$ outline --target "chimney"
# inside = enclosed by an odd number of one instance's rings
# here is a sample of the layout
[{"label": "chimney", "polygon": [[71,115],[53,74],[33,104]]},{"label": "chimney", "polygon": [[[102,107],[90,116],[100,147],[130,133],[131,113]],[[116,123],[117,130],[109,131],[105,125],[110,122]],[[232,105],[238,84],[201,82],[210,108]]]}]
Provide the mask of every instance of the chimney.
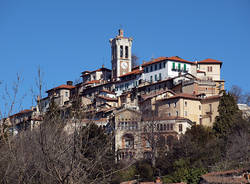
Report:
[{"label": "chimney", "polygon": [[122,37],[123,37],[123,33],[124,33],[123,29],[119,29],[118,33],[119,31],[119,36]]},{"label": "chimney", "polygon": [[102,68],[104,68],[104,64],[103,63]]},{"label": "chimney", "polygon": [[66,84],[70,86],[74,85],[73,84],[73,82],[71,81],[67,81]]}]

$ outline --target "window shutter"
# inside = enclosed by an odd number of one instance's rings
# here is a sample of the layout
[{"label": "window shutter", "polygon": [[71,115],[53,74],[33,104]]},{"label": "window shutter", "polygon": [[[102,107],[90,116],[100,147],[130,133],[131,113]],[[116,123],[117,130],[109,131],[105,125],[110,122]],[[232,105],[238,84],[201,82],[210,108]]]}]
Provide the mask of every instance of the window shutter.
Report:
[{"label": "window shutter", "polygon": [[186,71],[186,64],[184,64],[184,71]]},{"label": "window shutter", "polygon": [[182,64],[178,63],[178,70],[181,70],[181,65]]},{"label": "window shutter", "polygon": [[172,69],[175,70],[175,63],[173,61],[172,65]]}]

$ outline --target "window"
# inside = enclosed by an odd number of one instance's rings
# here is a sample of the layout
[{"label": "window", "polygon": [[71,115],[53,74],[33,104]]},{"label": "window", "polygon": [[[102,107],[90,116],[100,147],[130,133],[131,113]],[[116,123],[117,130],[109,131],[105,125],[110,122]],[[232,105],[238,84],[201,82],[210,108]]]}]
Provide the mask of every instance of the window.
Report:
[{"label": "window", "polygon": [[183,130],[182,124],[179,124],[179,132],[182,132]]},{"label": "window", "polygon": [[120,57],[123,57],[123,46],[120,46]]},{"label": "window", "polygon": [[166,124],[163,125],[163,129],[165,132],[166,128]]},{"label": "window", "polygon": [[157,64],[155,64],[155,70],[157,70]]},{"label": "window", "polygon": [[146,67],[145,70],[146,73],[148,73],[148,67]]},{"label": "window", "polygon": [[209,104],[209,109],[211,113],[212,111],[212,104]]},{"label": "window", "polygon": [[176,115],[178,118],[178,111],[176,111]]},{"label": "window", "polygon": [[167,130],[169,130],[169,124],[167,124]]},{"label": "window", "polygon": [[186,64],[184,64],[184,71],[186,71]]},{"label": "window", "polygon": [[184,112],[185,116],[187,116],[187,111]]},{"label": "window", "polygon": [[201,105],[199,105],[199,110],[201,110]]},{"label": "window", "polygon": [[153,80],[153,76],[150,76],[150,82],[154,81]]},{"label": "window", "polygon": [[182,64],[178,63],[178,70],[181,70],[181,65]]},{"label": "window", "polygon": [[166,62],[163,63],[163,68],[165,68],[166,64]]},{"label": "window", "polygon": [[168,116],[171,116],[171,113],[168,113]]},{"label": "window", "polygon": [[150,66],[150,72],[154,71],[153,70],[153,66]]},{"label": "window", "polygon": [[163,131],[163,126],[164,125],[160,124],[160,131]]},{"label": "window", "polygon": [[210,123],[212,122],[212,116],[209,117]]},{"label": "window", "polygon": [[208,66],[207,69],[208,72],[212,72],[212,66]]},{"label": "window", "polygon": [[161,80],[162,79],[161,74],[160,72],[159,74],[159,80]]},{"label": "window", "polygon": [[157,81],[157,75],[155,73],[155,81]]},{"label": "window", "polygon": [[157,125],[157,129],[159,132],[160,128],[160,125],[158,123]]},{"label": "window", "polygon": [[134,140],[132,135],[126,135],[124,136],[125,148],[133,148],[134,146]]},{"label": "window", "polygon": [[185,107],[187,107],[187,101],[185,101]]},{"label": "window", "polygon": [[162,63],[159,63],[159,69],[163,68],[162,67]]},{"label": "window", "polygon": [[68,92],[65,92],[65,96],[68,97]]},{"label": "window", "polygon": [[173,130],[173,124],[170,124],[170,130]]},{"label": "window", "polygon": [[125,57],[128,58],[128,46],[125,46]]},{"label": "window", "polygon": [[172,66],[172,70],[175,70],[175,63],[173,61]]},{"label": "window", "polygon": [[174,102],[174,107],[176,107],[176,102]]},{"label": "window", "polygon": [[169,104],[168,102],[167,107],[170,107],[170,103]]}]

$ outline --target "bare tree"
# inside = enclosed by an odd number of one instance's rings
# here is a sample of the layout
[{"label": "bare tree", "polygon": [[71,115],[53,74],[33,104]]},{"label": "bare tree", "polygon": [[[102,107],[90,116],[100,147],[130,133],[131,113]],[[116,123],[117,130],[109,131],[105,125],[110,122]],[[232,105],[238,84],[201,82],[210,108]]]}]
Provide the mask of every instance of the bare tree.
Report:
[{"label": "bare tree", "polygon": [[171,143],[170,142],[168,143],[169,145],[166,144],[166,132],[163,131],[163,125],[159,123],[159,118],[158,113],[154,110],[147,111],[148,111],[143,113],[144,115],[142,119],[142,129],[141,127],[142,135],[142,141],[143,141],[147,151],[148,155],[146,153],[146,158],[150,159],[153,168],[154,167],[155,169],[156,165],[156,159],[159,155],[161,151],[164,152],[170,148],[168,147]]},{"label": "bare tree", "polygon": [[133,54],[132,55],[132,68],[133,68],[139,65],[139,57],[137,55]]}]

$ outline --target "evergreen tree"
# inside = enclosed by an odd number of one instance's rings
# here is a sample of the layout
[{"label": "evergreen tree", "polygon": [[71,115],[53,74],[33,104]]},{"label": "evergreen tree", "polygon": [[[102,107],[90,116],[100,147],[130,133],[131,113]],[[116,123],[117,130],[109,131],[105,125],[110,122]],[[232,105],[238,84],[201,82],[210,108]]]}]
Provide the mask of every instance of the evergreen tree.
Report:
[{"label": "evergreen tree", "polygon": [[238,107],[236,102],[234,96],[224,91],[223,94],[223,95],[220,99],[218,110],[219,114],[216,118],[213,128],[217,136],[221,138],[225,138],[229,135],[243,126],[244,126],[244,121],[242,118],[242,114]]}]

